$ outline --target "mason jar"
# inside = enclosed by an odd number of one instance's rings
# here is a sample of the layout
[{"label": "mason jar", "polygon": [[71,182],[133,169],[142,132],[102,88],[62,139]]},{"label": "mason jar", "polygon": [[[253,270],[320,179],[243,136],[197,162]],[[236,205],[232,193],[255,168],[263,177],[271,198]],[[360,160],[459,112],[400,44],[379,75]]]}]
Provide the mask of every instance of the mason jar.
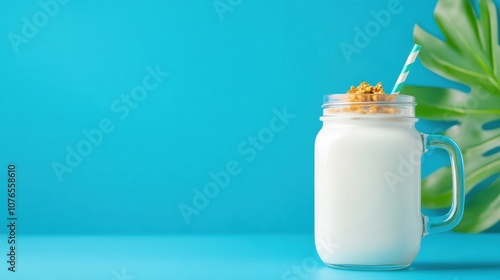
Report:
[{"label": "mason jar", "polygon": [[[315,242],[317,251],[323,262],[330,266],[338,268],[384,270],[405,268],[411,264],[418,254],[422,237],[429,233],[445,231],[454,227],[460,220],[463,213],[464,191],[464,179],[462,155],[458,147],[452,139],[441,135],[428,135],[420,133],[415,129],[415,97],[405,95],[343,94],[325,95],[322,118],[323,126],[316,137],[315,146],[315,184],[314,188],[315,208]],[[423,153],[432,148],[440,148],[449,152],[453,173],[453,203],[448,214],[437,217],[426,217],[421,212],[421,158]]]}]

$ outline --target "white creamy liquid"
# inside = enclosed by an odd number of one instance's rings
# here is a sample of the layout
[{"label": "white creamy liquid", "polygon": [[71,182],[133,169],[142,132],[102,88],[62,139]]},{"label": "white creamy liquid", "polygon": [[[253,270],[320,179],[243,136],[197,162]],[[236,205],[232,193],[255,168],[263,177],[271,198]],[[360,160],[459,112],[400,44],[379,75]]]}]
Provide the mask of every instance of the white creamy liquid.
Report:
[{"label": "white creamy liquid", "polygon": [[352,118],[326,120],[316,139],[315,148],[315,232],[316,246],[321,259],[328,265],[359,265],[363,266],[384,265],[409,265],[415,258],[419,251],[423,230],[423,222],[420,210],[420,164],[423,146],[420,134],[416,131],[412,120],[400,121],[363,117],[363,120]]}]

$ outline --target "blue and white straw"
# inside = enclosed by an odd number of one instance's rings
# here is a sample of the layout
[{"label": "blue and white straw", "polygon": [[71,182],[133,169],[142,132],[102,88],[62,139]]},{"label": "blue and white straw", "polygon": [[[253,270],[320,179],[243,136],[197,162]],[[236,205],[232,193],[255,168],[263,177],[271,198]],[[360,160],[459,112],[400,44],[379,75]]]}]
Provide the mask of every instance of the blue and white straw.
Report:
[{"label": "blue and white straw", "polygon": [[392,94],[399,94],[402,87],[405,81],[412,66],[416,59],[421,48],[421,46],[417,44],[415,44],[408,58],[407,59],[405,64],[403,68],[391,93]]}]

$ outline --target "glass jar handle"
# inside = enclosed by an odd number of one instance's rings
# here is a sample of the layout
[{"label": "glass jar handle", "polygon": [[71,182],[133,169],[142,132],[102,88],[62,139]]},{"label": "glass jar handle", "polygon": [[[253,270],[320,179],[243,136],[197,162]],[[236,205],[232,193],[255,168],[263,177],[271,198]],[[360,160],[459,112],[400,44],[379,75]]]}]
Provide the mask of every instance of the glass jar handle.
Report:
[{"label": "glass jar handle", "polygon": [[425,153],[428,149],[437,148],[447,151],[450,156],[452,175],[452,203],[449,211],[445,215],[428,217],[424,215],[424,230],[423,234],[424,236],[428,234],[442,232],[450,230],[458,224],[463,216],[465,195],[464,182],[465,181],[463,159],[462,154],[457,144],[450,138],[446,136],[421,134],[424,143]]}]

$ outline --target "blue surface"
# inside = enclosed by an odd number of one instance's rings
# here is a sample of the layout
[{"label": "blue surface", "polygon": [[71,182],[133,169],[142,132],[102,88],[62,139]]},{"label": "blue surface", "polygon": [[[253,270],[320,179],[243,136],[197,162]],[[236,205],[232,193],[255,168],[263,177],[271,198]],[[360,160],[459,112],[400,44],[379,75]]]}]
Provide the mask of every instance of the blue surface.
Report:
[{"label": "blue surface", "polygon": [[7,273],[3,263],[0,272],[0,278],[12,280],[29,279],[73,280],[104,279],[116,280],[163,279],[304,279],[441,279],[459,280],[466,279],[500,279],[500,234],[465,235],[448,233],[431,235],[424,238],[419,255],[413,264],[407,269],[399,271],[377,272],[344,271],[330,268],[321,263],[314,249],[313,236],[308,234],[240,235],[161,236],[111,237],[91,237],[73,236],[57,237],[27,236],[20,239],[20,249],[18,253],[18,273]]}]

